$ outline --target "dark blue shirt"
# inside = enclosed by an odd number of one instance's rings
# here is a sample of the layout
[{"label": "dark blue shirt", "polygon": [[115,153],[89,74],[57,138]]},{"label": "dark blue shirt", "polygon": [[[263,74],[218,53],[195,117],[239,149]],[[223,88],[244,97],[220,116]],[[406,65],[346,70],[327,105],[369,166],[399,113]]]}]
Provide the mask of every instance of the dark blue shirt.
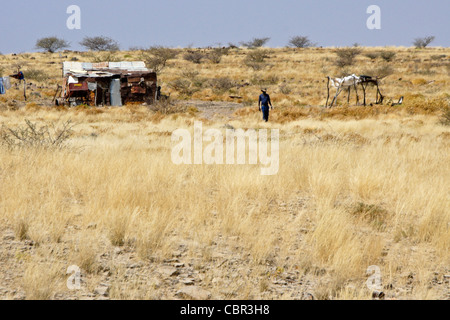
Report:
[{"label": "dark blue shirt", "polygon": [[261,94],[259,97],[259,103],[261,103],[261,106],[269,106],[269,103],[271,106],[270,96],[267,94]]}]

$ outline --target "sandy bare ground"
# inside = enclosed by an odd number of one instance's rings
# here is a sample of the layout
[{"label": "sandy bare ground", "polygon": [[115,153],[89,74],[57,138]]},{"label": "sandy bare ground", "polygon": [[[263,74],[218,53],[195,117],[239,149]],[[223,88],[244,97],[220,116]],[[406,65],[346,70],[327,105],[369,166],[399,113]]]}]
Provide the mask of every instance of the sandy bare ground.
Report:
[{"label": "sandy bare ground", "polygon": [[[187,100],[189,101],[179,101],[176,103],[181,103],[189,107],[195,107],[199,112],[199,116],[206,119],[211,120],[220,120],[235,119],[236,117],[234,114],[234,112],[241,108],[244,108],[244,104],[239,103],[216,101]],[[256,109],[256,102],[255,107]]]}]

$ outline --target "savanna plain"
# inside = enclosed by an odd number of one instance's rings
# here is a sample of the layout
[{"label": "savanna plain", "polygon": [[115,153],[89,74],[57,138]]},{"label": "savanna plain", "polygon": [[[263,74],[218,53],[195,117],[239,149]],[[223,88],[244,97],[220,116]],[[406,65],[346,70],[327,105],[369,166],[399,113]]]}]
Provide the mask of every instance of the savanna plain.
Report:
[{"label": "savanna plain", "polygon": [[[234,48],[172,49],[163,64],[156,65],[162,92],[170,98],[154,105],[128,104],[122,107],[54,106],[51,101],[61,80],[61,61],[126,61],[145,60],[150,67],[164,53],[162,49],[107,52],[26,53],[0,56],[0,74],[13,74],[20,66],[27,80],[27,102],[23,96],[23,87],[13,80],[13,88],[0,98],[0,299],[277,299],[371,299],[382,291],[385,299],[450,299],[450,152],[450,52],[449,48],[358,47],[349,62],[343,64],[335,48],[272,48],[250,49]],[[203,128],[228,129],[279,129],[279,172],[271,176],[260,175],[260,165],[176,165],[171,161],[172,131],[181,128],[193,131],[194,121],[202,121]],[[375,105],[375,88],[367,88],[367,106],[357,105],[352,91],[349,104],[344,91],[333,108],[325,108],[328,76],[340,76],[355,73],[382,77],[379,88],[385,97],[383,104]],[[262,87],[267,87],[274,106],[268,123],[263,122],[256,103]],[[74,291],[66,285],[71,276],[70,266],[81,268],[81,285]],[[404,96],[402,105],[391,105]],[[369,282],[379,275],[380,282]]]}]

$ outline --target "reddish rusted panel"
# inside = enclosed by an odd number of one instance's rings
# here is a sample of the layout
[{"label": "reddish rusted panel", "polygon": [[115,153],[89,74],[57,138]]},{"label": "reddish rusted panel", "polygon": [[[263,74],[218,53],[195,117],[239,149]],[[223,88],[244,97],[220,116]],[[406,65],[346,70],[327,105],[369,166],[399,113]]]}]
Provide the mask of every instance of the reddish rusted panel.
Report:
[{"label": "reddish rusted panel", "polygon": [[88,86],[87,82],[83,82],[81,83],[73,83],[69,84],[69,90],[72,91],[86,91],[88,90]]},{"label": "reddish rusted panel", "polygon": [[132,86],[131,91],[131,93],[136,94],[145,94],[146,92],[146,88],[144,88],[140,86]]}]

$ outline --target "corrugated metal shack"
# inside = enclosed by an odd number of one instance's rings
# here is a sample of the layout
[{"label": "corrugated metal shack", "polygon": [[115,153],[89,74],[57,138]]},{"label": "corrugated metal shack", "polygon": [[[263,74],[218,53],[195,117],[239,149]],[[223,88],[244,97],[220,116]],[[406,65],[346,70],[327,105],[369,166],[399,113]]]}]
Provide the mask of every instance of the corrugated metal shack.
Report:
[{"label": "corrugated metal shack", "polygon": [[99,63],[63,62],[63,81],[61,97],[63,104],[67,104],[74,106],[81,104],[85,104],[97,106],[102,105],[121,106],[128,102],[139,102],[151,104],[157,99],[157,74],[151,70],[147,69],[144,62],[140,61],[130,62],[126,61],[124,62],[103,62]]}]

